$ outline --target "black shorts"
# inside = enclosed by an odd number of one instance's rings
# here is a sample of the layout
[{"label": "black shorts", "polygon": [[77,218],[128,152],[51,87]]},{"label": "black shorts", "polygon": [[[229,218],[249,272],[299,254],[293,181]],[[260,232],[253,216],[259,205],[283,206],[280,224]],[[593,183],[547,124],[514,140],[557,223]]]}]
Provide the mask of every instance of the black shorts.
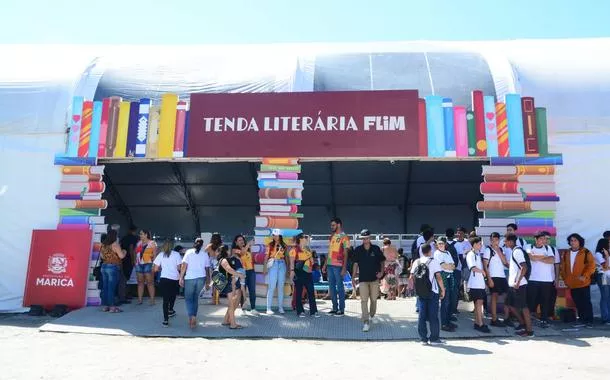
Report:
[{"label": "black shorts", "polygon": [[506,278],[500,278],[492,277],[492,279],[494,283],[494,287],[489,289],[491,293],[496,293],[500,295],[506,293],[508,289],[508,283]]},{"label": "black shorts", "polygon": [[509,287],[505,303],[508,306],[518,309],[523,309],[527,308],[527,285],[523,285],[516,289],[512,288],[514,287]]},{"label": "black shorts", "polygon": [[471,300],[475,302],[478,300],[484,300],[488,297],[487,296],[485,289],[470,289],[468,293]]}]

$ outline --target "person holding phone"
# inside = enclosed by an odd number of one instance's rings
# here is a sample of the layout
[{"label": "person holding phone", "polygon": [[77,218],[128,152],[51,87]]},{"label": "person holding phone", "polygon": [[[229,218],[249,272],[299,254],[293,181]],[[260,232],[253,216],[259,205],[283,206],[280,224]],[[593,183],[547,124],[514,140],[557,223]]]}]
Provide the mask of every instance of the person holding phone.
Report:
[{"label": "person holding phone", "polygon": [[267,282],[268,286],[267,293],[267,309],[266,314],[273,315],[272,306],[274,292],[277,287],[278,299],[278,313],[285,314],[283,306],[284,296],[284,286],[286,281],[287,271],[287,247],[283,240],[280,229],[275,229],[271,232],[273,237],[267,248],[263,269],[263,273],[267,276]]},{"label": "person holding phone", "polygon": [[242,266],[245,271],[245,282],[240,302],[242,308],[245,312],[244,306],[246,297],[245,296],[246,289],[249,297],[249,311],[255,315],[259,313],[256,310],[256,274],[254,268],[254,263],[251,251],[251,247],[253,244],[253,240],[246,243],[244,235],[238,235],[233,239],[232,250],[233,255],[239,257]]},{"label": "person holding phone", "polygon": [[222,245],[218,255],[218,268],[219,272],[225,275],[227,279],[227,284],[222,293],[227,295],[228,305],[222,325],[227,326],[231,329],[240,329],[243,327],[236,323],[235,311],[238,306],[241,299],[241,283],[245,278],[245,272],[242,267],[240,259],[229,250],[228,246]]}]

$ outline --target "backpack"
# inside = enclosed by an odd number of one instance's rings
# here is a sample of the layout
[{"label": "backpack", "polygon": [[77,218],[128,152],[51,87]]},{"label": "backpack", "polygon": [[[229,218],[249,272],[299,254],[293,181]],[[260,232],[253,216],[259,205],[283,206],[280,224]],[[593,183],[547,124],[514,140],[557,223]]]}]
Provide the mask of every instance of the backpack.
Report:
[{"label": "backpack", "polygon": [[512,259],[519,268],[521,268],[521,266],[516,260],[514,257],[514,250],[519,249],[523,252],[524,260],[525,258],[525,263],[527,267],[525,275],[526,280],[529,280],[531,274],[531,270],[532,266],[531,265],[531,261],[528,254],[521,248],[517,247],[516,246],[513,250],[513,254],[511,255]]},{"label": "backpack", "polygon": [[213,271],[211,278],[214,288],[220,292],[222,292],[226,287],[228,283],[228,279],[226,275],[219,270],[221,266],[221,261],[226,259],[221,259]]},{"label": "backpack", "polygon": [[430,271],[429,264],[432,260],[431,258],[425,262],[420,261],[415,269],[413,273],[415,279],[414,283],[415,291],[417,296],[423,299],[427,299],[431,297],[432,291],[432,284],[429,278]]},{"label": "backpack", "polygon": [[451,255],[454,262],[454,264],[457,268],[459,262],[459,258],[457,252],[457,251],[454,246],[455,242],[454,240],[447,245],[447,249]]}]

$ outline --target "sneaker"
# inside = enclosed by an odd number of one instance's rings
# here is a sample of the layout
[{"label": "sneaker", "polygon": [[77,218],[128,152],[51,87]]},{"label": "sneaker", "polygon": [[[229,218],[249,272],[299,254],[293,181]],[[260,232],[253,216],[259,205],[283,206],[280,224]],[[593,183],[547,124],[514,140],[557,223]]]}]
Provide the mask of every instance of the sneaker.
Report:
[{"label": "sneaker", "polygon": [[256,316],[260,315],[259,314],[259,313],[256,309],[252,309],[251,311],[251,315]]},{"label": "sneaker", "polygon": [[163,321],[162,324],[163,327],[169,327],[169,322],[167,321]]},{"label": "sneaker", "polygon": [[316,312],[317,313],[312,314],[311,316],[315,318],[320,318],[321,316],[320,314]]},{"label": "sneaker", "polygon": [[593,327],[593,324],[591,323],[586,323],[585,326],[585,328],[590,329],[594,328]]},{"label": "sneaker", "polygon": [[280,313],[278,314],[283,314],[281,315],[285,314],[285,312],[283,308],[279,308],[278,312]]},{"label": "sneaker", "polygon": [[605,323],[606,326],[610,326],[610,321],[608,322]]},{"label": "sneaker", "polygon": [[505,327],[505,325],[502,321],[498,320],[492,320],[490,324],[491,326],[496,327]]},{"label": "sneaker", "polygon": [[451,327],[454,329],[457,329],[458,327],[458,325],[450,322],[449,325]]},{"label": "sneaker", "polygon": [[373,316],[371,316],[369,322],[371,325],[376,323],[376,318]]},{"label": "sneaker", "polygon": [[505,319],[501,322],[507,327],[515,328],[515,326],[514,322],[509,319]]},{"label": "sneaker", "polygon": [[369,323],[364,323],[362,330],[364,332],[368,332],[370,328],[370,327]]},{"label": "sneaker", "polygon": [[271,309],[267,309],[266,314],[269,315],[274,315],[274,313]]},{"label": "sneaker", "polygon": [[459,321],[458,320],[456,316],[452,316],[451,318],[450,316],[450,321],[455,322]]},{"label": "sneaker", "polygon": [[333,315],[337,314],[337,310],[332,310],[328,312],[328,314]]},{"label": "sneaker", "polygon": [[586,326],[584,323],[577,323],[572,326],[574,328],[582,328]]},{"label": "sneaker", "polygon": [[335,314],[335,316],[340,317],[344,316],[344,312],[342,311],[337,311]]},{"label": "sneaker", "polygon": [[482,325],[479,330],[480,332],[485,333],[491,333],[491,331],[487,325]]},{"label": "sneaker", "polygon": [[524,330],[516,333],[518,336],[523,337],[535,337],[535,335],[533,331],[528,332]]},{"label": "sneaker", "polygon": [[432,346],[436,346],[443,345],[445,344],[445,342],[439,339],[439,340],[432,341],[432,340],[428,343]]},{"label": "sneaker", "polygon": [[442,326],[441,329],[442,331],[451,332],[455,332],[455,328],[453,328],[453,327],[449,325],[444,325],[446,326]]},{"label": "sneaker", "polygon": [[305,318],[306,317],[304,313],[300,313],[296,315],[300,318]]},{"label": "sneaker", "polygon": [[550,326],[548,321],[541,321],[540,323],[540,327],[544,329],[549,328],[549,326]]},{"label": "sneaker", "polygon": [[524,325],[520,324],[516,326],[515,329],[517,331],[524,331],[526,329]]},{"label": "sneaker", "polygon": [[420,341],[421,345],[426,346],[428,346],[428,341]]},{"label": "sneaker", "polygon": [[169,317],[175,317],[177,313],[175,312],[177,311],[171,310],[170,310],[168,314]]}]

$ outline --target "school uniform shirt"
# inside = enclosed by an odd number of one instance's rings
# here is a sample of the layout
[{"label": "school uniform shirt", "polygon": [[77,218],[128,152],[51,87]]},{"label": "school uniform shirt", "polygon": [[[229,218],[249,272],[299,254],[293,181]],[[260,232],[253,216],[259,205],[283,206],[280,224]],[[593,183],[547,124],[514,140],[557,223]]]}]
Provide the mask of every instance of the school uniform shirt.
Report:
[{"label": "school uniform shirt", "polygon": [[[444,251],[436,250],[434,254],[434,259],[438,262],[442,269],[442,264],[455,264],[451,255],[448,251]],[[453,273],[453,270],[451,270],[441,269],[446,273]]]},{"label": "school uniform shirt", "polygon": [[184,277],[186,280],[206,277],[206,268],[210,268],[210,260],[208,254],[202,248],[197,254],[195,248],[190,248],[192,249],[187,250],[181,263],[187,264],[186,272]]},{"label": "school uniform shirt", "polygon": [[466,240],[461,241],[455,240],[455,242],[454,247],[455,247],[458,254],[458,256],[464,257],[472,248],[469,242]]},{"label": "school uniform shirt", "polygon": [[435,275],[443,270],[438,262],[434,257],[428,257],[422,256],[414,261],[411,268],[411,274],[414,274],[415,270],[420,262],[424,263],[428,265],[429,273],[429,279],[432,285],[431,289],[434,293],[439,294],[439,287]]},{"label": "school uniform shirt", "polygon": [[[513,287],[516,283],[521,271],[521,266],[526,265],[523,249],[516,247],[512,252],[511,260],[509,262],[509,275],[508,282],[509,286]],[[527,279],[523,276],[518,286],[522,286],[527,284]]]},{"label": "school uniform shirt", "polygon": [[179,253],[175,251],[171,251],[169,256],[167,258],[164,252],[159,253],[155,259],[153,263],[161,268],[161,273],[160,277],[172,280],[179,280],[179,275],[178,266],[180,266],[182,262],[182,258]]},{"label": "school uniform shirt", "polygon": [[484,290],[486,286],[484,276],[482,273],[476,273],[471,270],[475,267],[483,271],[483,265],[482,260],[480,255],[471,250],[466,254],[466,260],[468,267],[471,271],[468,281],[468,289],[482,289]]},{"label": "school uniform shirt", "polygon": [[[433,254],[436,250],[436,246],[434,242],[430,243],[431,249],[431,251]],[[421,245],[420,245],[418,250],[419,252],[420,257],[422,257],[424,256]],[[425,242],[421,244],[423,245]]]},{"label": "school uniform shirt", "polygon": [[[516,243],[516,247],[519,247],[525,249],[529,248],[529,244],[522,238],[521,237],[517,237]],[[500,246],[504,248],[505,248],[505,240],[503,237],[500,241]]]},{"label": "school uniform shirt", "polygon": [[596,252],[594,255],[595,261],[598,267],[598,269],[599,273],[603,273],[608,277],[610,277],[610,269],[604,271],[602,265],[604,264],[606,260],[604,254],[601,252]]},{"label": "school uniform shirt", "polygon": [[[555,268],[554,264],[550,264],[544,263],[540,261],[535,261],[531,260],[531,272],[530,276],[529,281],[546,282],[553,282],[555,278]],[[555,256],[552,250],[548,246],[543,246],[539,248],[532,246],[527,251],[531,256],[542,257],[552,257],[555,261]]]},{"label": "school uniform shirt", "polygon": [[[484,249],[483,258],[489,261],[488,263],[489,273],[492,278],[506,278],[505,272],[505,268],[503,263],[497,252],[494,251],[492,257],[492,249],[489,245]],[[501,247],[498,248],[503,251]]]},{"label": "school uniform shirt", "polygon": [[349,238],[345,233],[340,233],[338,234],[333,234],[330,239],[329,244],[327,261],[327,265],[336,266],[343,266],[350,243]]}]

